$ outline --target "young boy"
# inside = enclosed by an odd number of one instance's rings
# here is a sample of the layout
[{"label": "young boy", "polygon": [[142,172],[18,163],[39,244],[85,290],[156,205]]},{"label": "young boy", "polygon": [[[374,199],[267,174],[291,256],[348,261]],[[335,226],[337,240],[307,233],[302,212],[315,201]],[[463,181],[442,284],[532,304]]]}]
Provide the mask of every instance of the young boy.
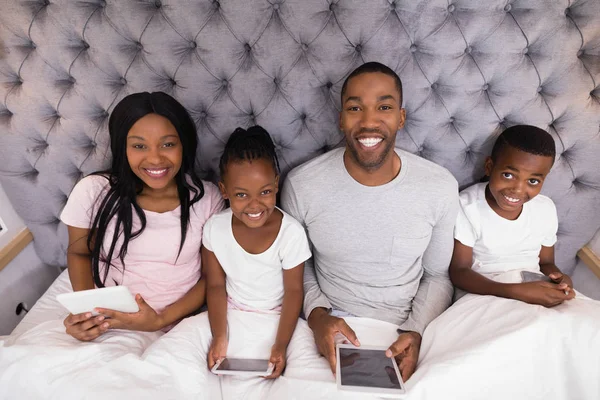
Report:
[{"label": "young boy", "polygon": [[544,181],[554,162],[555,156],[555,144],[553,138],[545,131],[534,126],[518,125],[507,129],[499,136],[485,164],[485,174],[490,182],[473,185],[460,193],[460,208],[455,228],[455,245],[449,272],[451,280],[457,288],[476,294],[491,295],[519,300],[529,303],[552,307],[571,299],[576,295],[570,277],[562,273],[554,263],[554,247],[558,225],[556,209],[551,199],[539,194]]}]

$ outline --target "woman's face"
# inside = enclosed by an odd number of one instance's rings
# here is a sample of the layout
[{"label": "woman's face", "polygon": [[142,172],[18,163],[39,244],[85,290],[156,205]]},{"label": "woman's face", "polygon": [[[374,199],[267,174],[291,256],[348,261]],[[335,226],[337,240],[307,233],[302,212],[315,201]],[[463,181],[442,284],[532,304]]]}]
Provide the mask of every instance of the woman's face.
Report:
[{"label": "woman's face", "polygon": [[128,132],[126,146],[127,144],[126,155],[131,169],[143,182],[146,188],[157,190],[165,189],[175,184],[174,179],[181,167],[183,156],[183,148],[177,131],[171,122],[166,118],[157,114],[148,114],[137,121]]}]

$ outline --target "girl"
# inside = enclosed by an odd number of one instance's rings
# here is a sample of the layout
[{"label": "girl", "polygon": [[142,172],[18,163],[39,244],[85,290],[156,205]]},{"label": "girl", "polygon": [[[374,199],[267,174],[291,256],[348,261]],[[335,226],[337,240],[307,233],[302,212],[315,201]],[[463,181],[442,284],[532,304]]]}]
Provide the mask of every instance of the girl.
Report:
[{"label": "girl", "polygon": [[100,315],[93,317],[88,313],[68,316],[64,321],[67,333],[80,340],[89,341],[114,328],[144,331],[155,331],[163,329],[196,310],[205,302],[205,281],[200,278],[200,245],[204,223],[213,214],[223,208],[223,202],[215,185],[200,180],[194,171],[197,142],[195,125],[184,107],[169,95],[160,92],[127,95],[114,109],[109,120],[109,131],[111,142],[112,164],[109,170],[93,174],[83,179],[75,186],[61,215],[61,220],[68,226],[69,242],[67,257],[69,277],[74,291],[125,284],[135,296],[140,309],[138,313],[124,313],[98,308]]},{"label": "girl", "polygon": [[[485,164],[485,172],[490,182],[477,184],[461,192],[460,197],[461,208],[455,228],[455,246],[450,268],[450,276],[454,285],[460,289],[477,294],[498,296],[551,307],[571,299],[575,296],[571,279],[560,271],[554,263],[554,247],[558,225],[556,210],[551,199],[539,194],[545,179],[555,160],[555,146],[553,138],[545,131],[534,126],[518,125],[507,129],[498,138]],[[550,279],[544,280],[541,274],[532,282],[522,282],[521,276],[527,276],[527,272],[542,273]]]},{"label": "girl", "polygon": [[202,252],[207,274],[207,291],[208,313],[213,338],[207,356],[209,368],[227,355],[228,341],[227,308],[264,313],[281,313],[276,338],[271,350],[270,361],[275,368],[269,378],[277,378],[286,366],[286,351],[298,320],[303,298],[303,273],[304,263],[311,255],[303,227],[290,216],[275,206],[279,180],[279,166],[273,143],[268,133],[258,125],[245,130],[238,127],[229,139],[220,161],[221,180],[219,188],[224,199],[229,200],[230,208],[212,217],[207,223],[204,231]]}]

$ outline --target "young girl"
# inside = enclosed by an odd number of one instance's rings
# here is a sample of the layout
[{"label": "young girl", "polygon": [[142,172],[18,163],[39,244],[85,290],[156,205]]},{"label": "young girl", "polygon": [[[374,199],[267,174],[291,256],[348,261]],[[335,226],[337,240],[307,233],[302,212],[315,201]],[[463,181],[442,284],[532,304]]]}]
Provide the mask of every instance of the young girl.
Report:
[{"label": "young girl", "polygon": [[80,340],[89,341],[114,328],[144,331],[156,331],[167,327],[196,310],[205,302],[205,281],[200,278],[200,251],[203,225],[210,216],[223,208],[223,202],[215,185],[200,180],[194,171],[197,142],[195,125],[184,107],[169,95],[160,92],[150,93],[131,94],[116,105],[109,119],[109,132],[111,141],[112,163],[110,170],[93,174],[83,179],[75,186],[61,215],[61,220],[68,226],[69,240],[67,259],[69,276],[74,291],[124,284],[134,294],[140,309],[138,313],[122,313],[111,310],[99,309],[100,315],[93,317],[88,313],[68,316],[64,322],[68,334]]},{"label": "young girl", "polygon": [[[460,193],[461,206],[455,228],[455,246],[450,268],[450,277],[456,287],[471,293],[515,299],[530,303],[551,307],[571,299],[575,296],[571,279],[560,271],[554,262],[554,247],[558,225],[556,209],[551,199],[539,194],[545,179],[555,160],[555,146],[553,138],[545,131],[534,126],[518,125],[507,129],[499,136],[485,164],[485,172],[490,182],[475,184]],[[521,282],[528,272],[541,273],[550,278],[545,280],[541,274],[529,282]]]},{"label": "young girl", "polygon": [[275,206],[279,182],[279,167],[274,145],[268,133],[261,127],[255,126],[245,130],[238,127],[229,139],[220,161],[221,180],[219,188],[224,199],[229,200],[230,208],[212,217],[206,224],[203,235],[203,254],[207,276],[207,291],[208,313],[213,338],[207,355],[209,368],[227,355],[228,339],[227,308],[262,313],[281,313],[276,338],[271,350],[270,361],[275,368],[269,378],[277,378],[286,366],[286,351],[298,320],[303,298],[303,273],[304,263],[311,255],[304,229],[296,220]]}]

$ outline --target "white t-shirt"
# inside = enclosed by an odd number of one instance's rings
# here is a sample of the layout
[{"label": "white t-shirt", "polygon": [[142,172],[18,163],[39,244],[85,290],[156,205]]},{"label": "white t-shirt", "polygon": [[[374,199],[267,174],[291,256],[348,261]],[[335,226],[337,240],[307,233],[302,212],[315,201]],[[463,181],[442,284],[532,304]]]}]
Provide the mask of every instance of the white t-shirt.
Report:
[{"label": "white t-shirt", "polygon": [[292,269],[311,257],[308,241],[303,227],[293,217],[282,211],[283,217],[278,235],[273,243],[265,252],[258,254],[250,254],[241,247],[233,235],[232,224],[233,215],[231,209],[226,209],[210,218],[204,226],[202,243],[210,251],[214,253],[226,275],[226,290],[229,297],[237,304],[243,305],[254,310],[272,310],[281,305],[284,293],[283,278],[283,269]]},{"label": "white t-shirt", "polygon": [[478,183],[460,192],[460,207],[455,228],[454,237],[463,244],[473,248],[473,260],[472,269],[480,273],[493,275],[509,271],[522,270],[539,271],[539,254],[541,246],[550,247],[556,243],[557,238],[558,220],[555,205],[551,199],[542,195],[538,195],[523,205],[523,209],[517,220],[509,220],[500,216],[490,207],[485,198],[485,189],[488,183]]}]

